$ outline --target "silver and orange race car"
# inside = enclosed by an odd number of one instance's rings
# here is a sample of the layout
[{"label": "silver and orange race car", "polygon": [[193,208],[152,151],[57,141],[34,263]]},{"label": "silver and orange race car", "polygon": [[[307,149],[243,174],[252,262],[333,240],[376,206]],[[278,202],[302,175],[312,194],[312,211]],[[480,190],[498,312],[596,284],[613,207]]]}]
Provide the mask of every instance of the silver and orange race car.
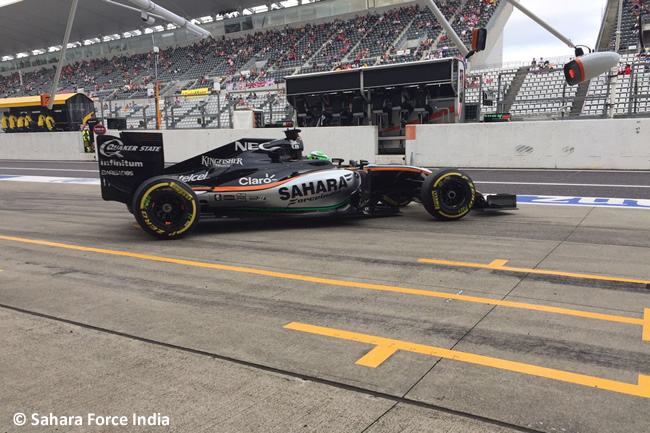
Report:
[{"label": "silver and orange race car", "polygon": [[508,194],[485,195],[477,192],[470,177],[458,169],[431,170],[424,168],[399,165],[375,165],[363,160],[345,162],[341,159],[328,159],[320,154],[303,158],[304,145],[297,129],[285,130],[285,137],[280,139],[240,139],[165,168],[162,133],[124,132],[118,136],[98,136],[98,150],[102,195],[104,199],[125,203],[145,232],[162,239],[179,238],[189,233],[203,215],[222,217],[235,216],[286,217],[292,215],[383,215],[398,214],[401,207],[419,201],[431,215],[441,220],[459,220],[473,209],[490,210],[516,210],[516,196]]}]

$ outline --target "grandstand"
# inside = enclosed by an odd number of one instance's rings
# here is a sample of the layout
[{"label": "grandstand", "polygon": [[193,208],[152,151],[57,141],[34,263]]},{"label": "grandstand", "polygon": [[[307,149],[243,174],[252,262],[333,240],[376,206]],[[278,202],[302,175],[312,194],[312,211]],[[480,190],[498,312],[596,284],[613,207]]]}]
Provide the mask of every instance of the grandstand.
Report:
[{"label": "grandstand", "polygon": [[[98,42],[69,50],[71,60],[62,71],[59,91],[72,92],[83,91],[93,97],[101,117],[126,117],[129,127],[140,128],[154,125],[153,101],[147,98],[147,91],[157,79],[161,84],[162,106],[165,128],[231,127],[232,110],[250,107],[263,109],[268,122],[288,117],[294,114],[281,93],[284,76],[454,56],[459,55],[430,10],[413,2],[377,1],[379,7],[367,8],[367,2],[334,0],[325,3],[309,2],[300,6],[256,13],[227,19],[216,20],[218,11],[211,11],[212,20],[200,21],[216,38],[197,41],[188,38],[184,30],[161,26],[160,32],[125,33],[120,39],[97,38]],[[500,60],[502,47],[497,43],[471,62],[471,71],[467,78],[466,103],[478,107],[478,114],[509,111],[515,119],[546,119],[564,117],[601,117],[607,114],[611,84],[603,75],[579,87],[566,86],[561,69],[568,59],[554,59],[548,69],[531,70],[528,64],[510,65],[487,65],[489,59]],[[634,29],[635,17],[648,11],[635,2],[627,2],[622,20],[620,84],[613,109],[615,115],[650,115],[650,57],[638,52],[638,29]],[[57,52],[10,58],[6,55],[0,63],[0,97],[36,95],[49,92],[54,78],[53,62]],[[441,0],[435,2],[466,44],[474,27],[485,26],[498,35],[513,8],[504,0]],[[604,21],[598,46],[612,47],[617,29]],[[203,96],[188,98],[186,90],[208,89]],[[619,1],[609,0],[608,11],[613,11]],[[160,53],[152,53],[152,36]],[[220,94],[209,94],[218,82]],[[251,1],[242,6],[253,7]],[[230,31],[235,26],[240,31]]]}]

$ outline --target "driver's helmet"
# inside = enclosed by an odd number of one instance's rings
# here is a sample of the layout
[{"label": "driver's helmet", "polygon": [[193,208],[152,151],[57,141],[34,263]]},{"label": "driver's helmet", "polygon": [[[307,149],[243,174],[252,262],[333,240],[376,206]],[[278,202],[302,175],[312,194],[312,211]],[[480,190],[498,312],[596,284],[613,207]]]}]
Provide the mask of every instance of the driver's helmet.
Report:
[{"label": "driver's helmet", "polygon": [[329,161],[329,157],[323,152],[321,151],[313,151],[308,155],[308,159],[311,160],[318,160]]}]

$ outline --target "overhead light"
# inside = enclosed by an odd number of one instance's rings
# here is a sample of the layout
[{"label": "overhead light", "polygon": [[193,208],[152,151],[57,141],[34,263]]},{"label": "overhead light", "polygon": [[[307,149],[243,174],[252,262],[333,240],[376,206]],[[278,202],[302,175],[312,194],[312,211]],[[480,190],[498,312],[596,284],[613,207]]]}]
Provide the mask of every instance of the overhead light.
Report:
[{"label": "overhead light", "polygon": [[591,79],[608,71],[618,65],[621,57],[618,53],[610,52],[595,52],[578,57],[574,60],[567,63],[564,67],[565,77],[569,85],[575,85]]}]

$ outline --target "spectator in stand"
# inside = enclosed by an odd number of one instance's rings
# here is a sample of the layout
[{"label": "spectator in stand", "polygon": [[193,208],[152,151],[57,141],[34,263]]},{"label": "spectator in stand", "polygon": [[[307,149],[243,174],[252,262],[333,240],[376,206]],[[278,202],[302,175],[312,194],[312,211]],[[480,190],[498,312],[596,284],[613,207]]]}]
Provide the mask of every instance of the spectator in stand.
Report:
[{"label": "spectator in stand", "polygon": [[537,67],[536,57],[535,59],[534,57],[531,63],[530,70],[531,71],[535,71]]}]

